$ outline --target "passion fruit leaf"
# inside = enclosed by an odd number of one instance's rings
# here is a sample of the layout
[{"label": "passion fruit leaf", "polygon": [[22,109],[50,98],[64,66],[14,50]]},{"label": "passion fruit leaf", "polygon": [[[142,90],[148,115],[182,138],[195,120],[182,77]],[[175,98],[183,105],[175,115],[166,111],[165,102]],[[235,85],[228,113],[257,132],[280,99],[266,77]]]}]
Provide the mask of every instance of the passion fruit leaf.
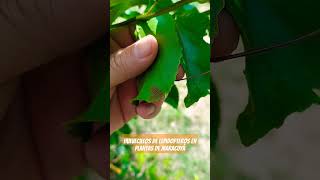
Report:
[{"label": "passion fruit leaf", "polygon": [[151,34],[155,36],[158,42],[158,54],[157,58],[153,64],[139,79],[138,95],[134,99],[133,101],[135,104],[141,101],[152,103],[150,102],[156,102],[167,96],[171,89],[174,83],[182,55],[182,49],[176,32],[175,25],[173,17],[169,14],[166,14],[153,18],[146,22],[142,22],[137,25],[136,30],[136,34],[139,39],[149,34]]},{"label": "passion fruit leaf", "polygon": [[182,65],[187,77],[188,96],[183,100],[187,108],[196,102],[201,98],[209,94],[210,90],[210,73],[208,73],[210,70],[210,45],[203,40],[206,35],[206,26],[209,21],[208,15],[201,13],[194,7],[188,5],[188,9],[183,9],[179,10],[176,14],[176,30],[179,36],[180,42],[183,48],[183,52]]},{"label": "passion fruit leaf", "polygon": [[[289,115],[295,112],[301,112],[305,110],[313,104],[320,104],[320,98],[315,94],[314,90],[320,88],[320,53],[319,55],[320,37],[309,39],[301,43],[282,49],[274,50],[270,52],[262,54],[250,56],[246,58],[246,64],[245,75],[247,80],[249,91],[248,105],[238,119],[237,126],[241,140],[244,145],[248,146],[254,143],[274,128],[280,128],[286,118]],[[320,13],[319,11],[320,1],[308,0],[301,1],[297,0],[286,1],[270,0],[226,0],[227,8],[233,16],[240,29],[245,48],[246,50],[254,48],[268,47],[273,44],[283,42],[294,39],[304,34],[314,31],[320,27],[320,19],[316,18]]]},{"label": "passion fruit leaf", "polygon": [[174,3],[170,0],[150,0],[149,4],[146,11],[149,11],[151,7],[152,7],[151,13],[152,12],[156,12],[160,10],[161,9],[163,9],[173,4]]},{"label": "passion fruit leaf", "polygon": [[171,90],[167,97],[166,98],[165,102],[172,106],[172,107],[176,109],[178,108],[179,100],[179,93],[177,87],[174,85],[171,89]]}]

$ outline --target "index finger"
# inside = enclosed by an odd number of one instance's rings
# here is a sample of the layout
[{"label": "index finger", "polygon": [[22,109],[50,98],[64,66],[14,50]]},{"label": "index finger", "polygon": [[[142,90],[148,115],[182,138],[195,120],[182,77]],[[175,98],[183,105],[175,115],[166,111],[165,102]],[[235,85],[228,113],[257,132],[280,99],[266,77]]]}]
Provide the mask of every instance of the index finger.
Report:
[{"label": "index finger", "polygon": [[123,48],[128,46],[134,43],[134,40],[131,34],[132,34],[129,26],[125,26],[114,30],[111,32],[111,38],[116,41],[119,46]]}]

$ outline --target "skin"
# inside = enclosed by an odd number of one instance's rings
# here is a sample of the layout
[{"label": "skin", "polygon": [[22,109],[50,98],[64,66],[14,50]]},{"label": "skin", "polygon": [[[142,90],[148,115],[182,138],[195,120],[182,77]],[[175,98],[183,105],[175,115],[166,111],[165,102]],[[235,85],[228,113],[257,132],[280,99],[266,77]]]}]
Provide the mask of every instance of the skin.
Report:
[{"label": "skin", "polygon": [[[0,173],[2,179],[49,180],[70,180],[73,176],[81,174],[84,167],[90,167],[102,176],[106,178],[108,169],[107,156],[108,152],[106,144],[108,144],[106,133],[99,131],[94,132],[92,140],[86,144],[81,143],[65,133],[63,124],[78,115],[86,109],[91,100],[87,88],[87,59],[83,56],[84,51],[82,48],[99,38],[106,32],[105,25],[107,21],[105,12],[106,0],[72,0],[14,1],[8,0],[0,2],[0,112],[1,129],[0,134]],[[111,119],[115,119],[121,124],[115,125],[114,130],[135,114],[148,118],[155,116],[160,109],[162,102],[154,104],[154,110],[150,115],[149,110],[150,104],[142,104],[138,107],[122,107],[118,104],[134,94],[134,77],[144,70],[142,68],[128,79],[116,80],[112,87],[110,97],[113,102],[118,105],[112,106],[116,111],[122,110],[121,118],[116,118],[119,114],[111,115]],[[113,35],[115,42],[111,47],[115,53],[134,42],[121,31]],[[130,87],[130,96],[125,96],[121,89],[125,89],[126,85]],[[148,58],[144,67],[151,64],[154,58]],[[114,100],[115,94],[119,94],[120,100]],[[116,71],[115,75],[122,71]],[[111,127],[115,123],[111,122]]]},{"label": "skin", "polygon": [[219,15],[218,20],[219,30],[218,35],[214,38],[213,48],[211,49],[211,53],[212,57],[217,57],[231,54],[237,47],[239,40],[239,31],[232,17],[226,10],[222,10]]}]

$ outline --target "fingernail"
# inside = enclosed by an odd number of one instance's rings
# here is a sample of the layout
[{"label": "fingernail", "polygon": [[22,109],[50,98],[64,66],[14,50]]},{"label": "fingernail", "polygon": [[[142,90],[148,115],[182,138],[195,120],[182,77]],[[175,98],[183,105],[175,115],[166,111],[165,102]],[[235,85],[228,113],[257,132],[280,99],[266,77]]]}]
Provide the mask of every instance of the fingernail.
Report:
[{"label": "fingernail", "polygon": [[156,109],[155,105],[151,104],[150,103],[147,107],[146,105],[146,110],[145,110],[147,115],[149,116],[153,114],[154,114],[154,113]]},{"label": "fingernail", "polygon": [[134,49],[134,53],[137,59],[138,58],[143,58],[148,56],[152,53],[152,49],[151,45],[152,47],[151,40],[152,42],[150,35],[147,36],[140,40],[136,43]]}]

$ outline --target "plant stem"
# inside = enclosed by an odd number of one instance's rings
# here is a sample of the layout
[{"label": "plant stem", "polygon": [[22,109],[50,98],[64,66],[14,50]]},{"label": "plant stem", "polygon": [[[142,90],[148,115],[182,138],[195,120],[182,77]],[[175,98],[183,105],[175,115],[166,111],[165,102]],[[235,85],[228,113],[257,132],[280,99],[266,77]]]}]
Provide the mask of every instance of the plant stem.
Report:
[{"label": "plant stem", "polygon": [[298,38],[281,43],[273,45],[269,47],[254,49],[246,51],[239,53],[229,55],[225,56],[215,57],[217,58],[212,58],[209,60],[213,63],[217,63],[220,62],[237,58],[247,56],[251,56],[253,55],[265,53],[275,49],[279,49],[284,48],[297,43],[316,36],[320,35],[320,28],[312,32],[298,37]]},{"label": "plant stem", "polygon": [[[215,63],[222,62],[228,60],[234,59],[240,57],[249,56],[264,53],[275,49],[279,49],[284,48],[297,43],[303,41],[312,37],[315,37],[320,35],[320,28],[312,32],[298,37],[298,38],[281,43],[273,45],[273,46],[262,48],[254,49],[239,53],[230,55],[213,58],[210,59],[211,63]],[[194,76],[193,76],[181,79],[175,81],[180,81],[195,78],[197,78],[210,73],[210,71],[205,72],[198,74],[200,75]]]},{"label": "plant stem", "polygon": [[147,14],[152,12],[152,11],[156,6],[158,4],[159,0],[156,0],[152,5],[148,11],[147,10]]},{"label": "plant stem", "polygon": [[111,30],[114,29],[124,26],[125,26],[137,21],[136,17],[132,18],[127,20],[128,21],[123,21],[123,22],[112,25],[111,26],[110,28]]},{"label": "plant stem", "polygon": [[197,0],[181,0],[165,8],[161,9],[157,12],[148,12],[146,13],[135,17],[127,20],[123,22],[117,24],[111,25],[111,29],[119,28],[119,27],[123,26],[128,25],[137,21],[145,21],[150,19],[172,11],[177,9],[186,4],[196,1]]}]

